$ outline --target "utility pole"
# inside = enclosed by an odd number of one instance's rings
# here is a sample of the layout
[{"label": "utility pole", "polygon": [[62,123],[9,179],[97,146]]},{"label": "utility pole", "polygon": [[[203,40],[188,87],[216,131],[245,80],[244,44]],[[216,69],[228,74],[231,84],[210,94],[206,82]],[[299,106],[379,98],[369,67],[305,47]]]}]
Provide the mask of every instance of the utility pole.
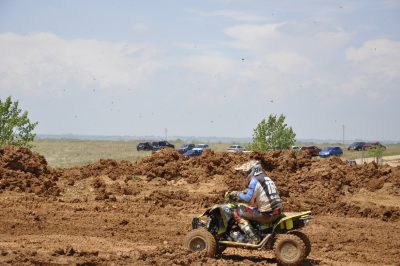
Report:
[{"label": "utility pole", "polygon": [[167,136],[168,130],[169,129],[165,128],[165,140],[167,140]]},{"label": "utility pole", "polygon": [[343,146],[345,143],[345,126],[343,123],[342,127],[343,141]]}]

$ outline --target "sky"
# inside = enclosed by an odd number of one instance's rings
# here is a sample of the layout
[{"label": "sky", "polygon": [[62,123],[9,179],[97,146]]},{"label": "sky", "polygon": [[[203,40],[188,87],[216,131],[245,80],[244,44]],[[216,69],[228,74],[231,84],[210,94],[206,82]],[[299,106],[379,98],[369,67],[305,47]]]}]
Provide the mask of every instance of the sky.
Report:
[{"label": "sky", "polygon": [[182,136],[251,137],[254,129],[261,120],[273,114],[286,116],[286,123],[297,133],[297,139],[342,139],[344,126],[345,140],[400,140],[400,1],[389,0],[371,1],[292,1],[244,0],[127,1],[77,0],[36,1],[0,0],[0,100],[10,96],[19,102],[21,108],[28,111],[31,121],[39,121],[35,133],[46,134],[165,136]]}]

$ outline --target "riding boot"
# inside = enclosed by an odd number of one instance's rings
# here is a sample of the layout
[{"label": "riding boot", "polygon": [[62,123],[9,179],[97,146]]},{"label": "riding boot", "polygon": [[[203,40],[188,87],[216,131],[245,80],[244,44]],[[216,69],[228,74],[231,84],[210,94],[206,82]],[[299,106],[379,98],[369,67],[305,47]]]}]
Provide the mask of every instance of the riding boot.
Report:
[{"label": "riding boot", "polygon": [[260,241],[259,237],[255,234],[253,228],[250,223],[250,222],[242,218],[240,222],[238,224],[241,230],[245,233],[249,240],[249,243],[252,244],[258,244]]}]

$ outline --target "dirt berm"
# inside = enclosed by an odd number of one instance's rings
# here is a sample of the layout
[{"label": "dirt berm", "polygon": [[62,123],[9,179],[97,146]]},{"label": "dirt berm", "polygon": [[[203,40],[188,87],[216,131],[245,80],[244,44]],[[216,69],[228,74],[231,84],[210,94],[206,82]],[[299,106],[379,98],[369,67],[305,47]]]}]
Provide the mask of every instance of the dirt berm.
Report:
[{"label": "dirt berm", "polygon": [[400,228],[400,167],[380,166],[374,163],[350,166],[338,158],[318,159],[286,151],[242,153],[216,153],[208,150],[200,157],[186,158],[172,149],[165,149],[136,162],[120,161],[104,159],[89,165],[64,169],[55,169],[48,166],[44,157],[28,149],[9,146],[0,151],[0,222],[3,226],[0,230],[0,264],[6,263],[28,265],[45,263],[59,265],[69,264],[88,265],[130,264],[143,265],[181,265],[200,264],[239,265],[257,263],[268,265],[276,263],[270,253],[234,250],[217,259],[208,259],[199,254],[190,254],[181,248],[183,236],[190,228],[191,217],[216,203],[222,202],[225,190],[241,190],[242,177],[232,169],[236,166],[251,159],[259,159],[267,173],[276,183],[287,211],[311,210],[315,216],[308,232],[313,244],[313,251],[306,265],[343,264],[354,261],[361,265],[372,264],[395,264],[399,261],[398,252]]},{"label": "dirt berm", "polygon": [[50,169],[47,165],[46,159],[42,156],[34,152],[27,148],[11,146],[7,146],[6,148],[0,150],[0,191],[7,190],[12,190],[20,192],[32,192],[41,195],[51,195],[58,196],[60,191],[56,184],[59,175],[57,171]]},{"label": "dirt berm", "polygon": [[198,184],[207,182],[217,176],[223,180],[229,190],[241,190],[242,177],[232,169],[236,166],[251,159],[259,159],[267,173],[276,183],[284,202],[286,210],[311,209],[314,213],[323,214],[333,214],[382,218],[395,220],[400,218],[400,208],[369,205],[364,208],[350,203],[346,199],[364,190],[373,192],[383,188],[384,184],[389,184],[393,188],[388,192],[398,197],[400,190],[400,167],[394,168],[386,165],[382,166],[372,163],[356,166],[350,166],[339,158],[335,157],[322,160],[308,156],[296,156],[292,151],[277,151],[266,153],[262,152],[244,153],[216,153],[212,151],[206,151],[203,156],[199,157],[186,158],[172,149],[165,149],[160,152],[154,153],[140,161],[133,163],[125,161],[118,162],[114,160],[100,160],[96,163],[81,167],[62,170],[61,178],[72,179],[82,179],[90,177],[108,176],[112,180],[126,180],[134,176],[145,176],[147,180],[158,179],[169,181],[175,181],[182,180],[190,184]]}]

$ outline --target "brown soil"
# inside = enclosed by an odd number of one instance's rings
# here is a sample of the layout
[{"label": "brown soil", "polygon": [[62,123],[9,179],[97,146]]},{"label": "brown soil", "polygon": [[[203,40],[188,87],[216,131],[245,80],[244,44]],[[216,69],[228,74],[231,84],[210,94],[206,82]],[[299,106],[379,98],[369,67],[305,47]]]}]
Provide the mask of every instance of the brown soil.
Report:
[{"label": "brown soil", "polygon": [[281,151],[269,153],[215,153],[210,150],[200,157],[186,158],[169,148],[134,163],[126,161],[102,160],[90,165],[65,169],[53,169],[48,167],[44,157],[26,148],[8,147],[0,151],[0,264],[34,265],[38,264],[69,265],[176,265],[244,265],[252,264],[271,265],[277,264],[271,251],[250,251],[228,248],[220,258],[212,259],[206,258],[201,254],[192,254],[181,247],[183,237],[190,229],[191,218],[216,203],[222,202],[225,190],[241,190],[241,177],[233,171],[233,167],[250,159],[259,159],[268,175],[275,180],[285,204],[285,210],[312,210],[315,218],[306,229],[312,241],[312,251],[305,265],[375,265],[379,264],[397,265],[400,260],[398,249],[400,245],[400,167],[380,166],[373,163],[351,167],[337,157],[323,160],[304,155],[296,156],[293,152]]},{"label": "brown soil", "polygon": [[45,158],[37,153],[26,148],[9,146],[0,150],[0,191],[7,190],[11,190],[19,192],[32,192],[41,195],[52,195],[56,196],[59,195],[59,189],[56,184],[58,177],[58,173],[48,167]]}]

